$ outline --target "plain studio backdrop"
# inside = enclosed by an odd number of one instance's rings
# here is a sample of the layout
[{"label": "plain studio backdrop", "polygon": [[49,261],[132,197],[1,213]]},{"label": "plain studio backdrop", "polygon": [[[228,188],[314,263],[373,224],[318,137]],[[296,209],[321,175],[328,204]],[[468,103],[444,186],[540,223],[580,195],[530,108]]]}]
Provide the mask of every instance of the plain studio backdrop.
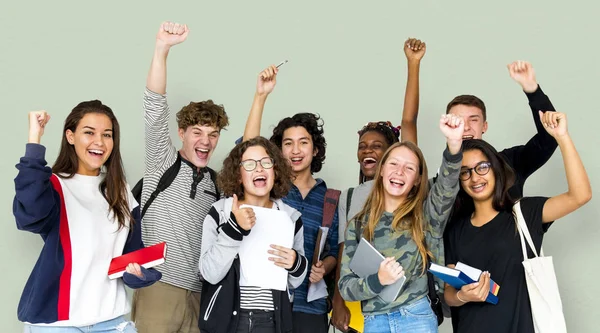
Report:
[{"label": "plain studio backdrop", "polygon": [[[57,156],[64,118],[78,102],[97,98],[114,109],[122,128],[122,153],[129,182],[132,186],[142,176],[144,156],[142,98],[158,26],[165,20],[187,23],[191,31],[186,42],[172,48],[168,61],[168,100],[171,107],[171,128],[177,147],[175,112],[188,103],[210,98],[226,107],[231,125],[223,133],[210,165],[219,171],[223,159],[242,134],[255,89],[257,74],[268,65],[290,60],[279,72],[277,87],[268,100],[264,115],[262,135],[268,136],[279,119],[300,112],[318,112],[324,119],[328,154],[322,171],[318,175],[331,187],[342,189],[358,184],[357,132],[367,121],[390,120],[399,125],[407,72],[402,43],[409,37],[417,37],[427,42],[427,52],[421,64],[421,89],[419,125],[419,142],[432,174],[438,168],[445,143],[437,125],[447,103],[458,94],[476,94],[487,104],[489,129],[483,137],[499,149],[524,143],[536,132],[525,94],[509,75],[505,65],[515,60],[532,61],[540,84],[557,109],[568,115],[570,133],[589,173],[594,190],[600,187],[597,93],[599,73],[597,35],[599,5],[593,1],[422,1],[331,1],[176,1],[31,2],[3,1],[0,12],[1,43],[0,78],[3,153],[0,182],[0,241],[2,267],[0,307],[0,332],[19,332],[23,330],[15,315],[20,295],[43,244],[39,236],[17,230],[12,212],[15,166],[25,150],[28,130],[27,112],[45,108],[52,116],[41,143],[47,146],[47,163],[52,164]],[[553,256],[569,332],[597,332],[597,279],[600,269],[596,254],[600,251],[599,200],[597,196],[582,209],[554,223],[544,239],[545,253]],[[561,155],[558,149],[550,161],[526,181],[525,195],[553,196],[567,190]],[[439,331],[451,332],[448,318]]]}]

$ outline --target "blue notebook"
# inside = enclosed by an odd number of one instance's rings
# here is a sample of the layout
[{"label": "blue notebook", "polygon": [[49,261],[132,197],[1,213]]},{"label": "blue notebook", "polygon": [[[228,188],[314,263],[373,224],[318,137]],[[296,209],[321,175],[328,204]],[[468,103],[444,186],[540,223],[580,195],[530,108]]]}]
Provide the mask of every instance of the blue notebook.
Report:
[{"label": "blue notebook", "polygon": [[[482,272],[479,270],[460,262],[456,264],[456,268],[451,268],[431,263],[429,270],[432,274],[438,277],[456,289],[459,290],[465,285],[477,282]],[[486,302],[493,304],[498,304],[498,294],[500,286],[490,278],[490,291],[486,300]]]}]

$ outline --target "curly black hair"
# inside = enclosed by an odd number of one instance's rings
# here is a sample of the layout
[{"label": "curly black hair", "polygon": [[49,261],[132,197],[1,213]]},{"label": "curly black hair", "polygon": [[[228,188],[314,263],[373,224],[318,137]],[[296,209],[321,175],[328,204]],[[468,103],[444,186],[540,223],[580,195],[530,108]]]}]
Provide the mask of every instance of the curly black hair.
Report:
[{"label": "curly black hair", "polygon": [[293,127],[303,127],[311,136],[313,147],[317,152],[313,158],[310,166],[311,174],[313,174],[320,171],[324,163],[326,150],[326,141],[324,136],[323,121],[319,115],[311,113],[298,113],[293,116],[282,119],[273,130],[273,134],[270,139],[277,147],[282,148],[283,134],[286,129]]},{"label": "curly black hair", "polygon": [[398,142],[399,142],[400,130],[400,126],[394,127],[390,121],[381,121],[377,122],[369,122],[362,128],[358,131],[359,139],[367,132],[377,132],[383,135],[388,145],[390,146]]},{"label": "curly black hair", "polygon": [[274,163],[273,167],[274,171],[274,183],[269,196],[274,199],[279,199],[286,196],[290,189],[293,179],[291,167],[283,155],[280,149],[267,139],[259,136],[238,144],[232,149],[223,162],[223,166],[217,177],[217,182],[218,186],[223,192],[225,196],[230,197],[235,193],[240,200],[244,198],[244,190],[241,181],[241,175],[240,164],[244,153],[249,147],[258,146],[263,147],[269,156],[273,159]]}]

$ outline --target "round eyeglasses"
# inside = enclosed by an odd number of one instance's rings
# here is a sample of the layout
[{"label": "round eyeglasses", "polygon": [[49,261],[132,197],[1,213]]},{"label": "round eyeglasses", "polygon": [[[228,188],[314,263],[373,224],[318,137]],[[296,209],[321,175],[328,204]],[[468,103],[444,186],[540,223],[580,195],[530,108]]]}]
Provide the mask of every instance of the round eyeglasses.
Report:
[{"label": "round eyeglasses", "polygon": [[475,167],[471,168],[467,168],[461,169],[459,176],[460,180],[465,181],[469,179],[470,179],[472,169],[476,173],[481,176],[486,175],[491,169],[491,163],[487,161],[483,161],[478,163]]},{"label": "round eyeglasses", "polygon": [[255,170],[259,162],[264,169],[269,169],[273,167],[274,163],[273,159],[270,157],[265,157],[259,160],[248,159],[240,162],[240,166],[242,166],[245,170],[250,172],[251,171]]}]

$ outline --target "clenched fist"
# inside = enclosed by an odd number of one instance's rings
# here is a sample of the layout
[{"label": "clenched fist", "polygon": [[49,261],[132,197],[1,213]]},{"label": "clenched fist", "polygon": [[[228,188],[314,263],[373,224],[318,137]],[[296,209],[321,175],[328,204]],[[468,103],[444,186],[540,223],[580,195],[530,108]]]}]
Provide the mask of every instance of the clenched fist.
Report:
[{"label": "clenched fist", "polygon": [[189,32],[187,25],[171,22],[163,22],[160,27],[156,37],[156,43],[161,46],[170,47],[175,45],[181,43],[186,40]]}]

